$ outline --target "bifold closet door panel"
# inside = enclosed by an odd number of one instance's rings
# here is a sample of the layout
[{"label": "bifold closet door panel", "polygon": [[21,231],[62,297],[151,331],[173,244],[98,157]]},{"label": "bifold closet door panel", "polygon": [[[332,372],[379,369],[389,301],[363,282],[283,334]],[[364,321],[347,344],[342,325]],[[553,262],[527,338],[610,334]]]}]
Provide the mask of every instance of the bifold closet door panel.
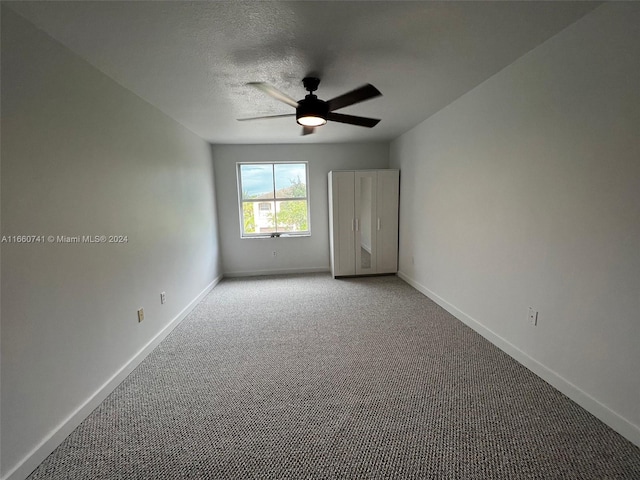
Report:
[{"label": "bifold closet door panel", "polygon": [[355,171],[355,227],[356,232],[355,241],[355,266],[356,274],[360,275],[377,273],[377,225],[376,208],[377,186],[377,172],[373,171]]},{"label": "bifold closet door panel", "polygon": [[354,275],[356,262],[354,245],[356,233],[355,229],[354,172],[332,172],[332,200],[333,222],[332,234],[333,246],[333,276],[350,275]]},{"label": "bifold closet door panel", "polygon": [[399,171],[395,170],[379,170],[377,178],[377,273],[393,273],[397,272],[398,252],[398,213],[399,191]]}]

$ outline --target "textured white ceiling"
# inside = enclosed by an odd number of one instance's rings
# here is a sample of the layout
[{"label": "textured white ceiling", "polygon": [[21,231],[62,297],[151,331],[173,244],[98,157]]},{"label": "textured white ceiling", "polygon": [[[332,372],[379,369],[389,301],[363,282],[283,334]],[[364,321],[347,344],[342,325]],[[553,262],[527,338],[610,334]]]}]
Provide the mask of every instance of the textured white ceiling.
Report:
[{"label": "textured white ceiling", "polygon": [[[407,131],[599,5],[594,2],[509,2],[341,1],[161,2],[157,1],[93,2],[74,1],[70,2],[8,2],[10,7],[93,65],[206,140],[215,143],[300,143],[370,141],[388,141]],[[314,135],[302,137],[293,117],[238,123],[237,118],[294,112],[292,108],[244,84],[254,81],[268,82],[297,100],[306,95],[300,80],[312,71],[322,78],[317,95],[326,100],[367,83],[375,85],[385,96],[339,110],[343,113],[381,118],[380,124],[372,129],[329,122]]]}]

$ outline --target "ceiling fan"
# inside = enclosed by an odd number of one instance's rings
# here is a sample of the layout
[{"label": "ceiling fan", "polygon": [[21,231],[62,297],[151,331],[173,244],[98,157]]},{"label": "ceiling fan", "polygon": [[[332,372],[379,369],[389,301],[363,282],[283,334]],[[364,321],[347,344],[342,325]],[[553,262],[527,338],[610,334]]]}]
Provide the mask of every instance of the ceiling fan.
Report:
[{"label": "ceiling fan", "polygon": [[318,88],[321,79],[314,77],[305,77],[303,81],[304,88],[309,92],[304,99],[297,101],[267,83],[259,82],[252,82],[247,84],[260,90],[274,98],[295,108],[296,114],[275,115],[238,119],[242,121],[296,116],[296,122],[303,127],[302,136],[314,133],[316,127],[325,125],[328,121],[332,121],[371,128],[378,124],[381,120],[371,118],[335,113],[336,110],[383,95],[374,85],[368,84],[327,101],[323,101],[313,94]]}]

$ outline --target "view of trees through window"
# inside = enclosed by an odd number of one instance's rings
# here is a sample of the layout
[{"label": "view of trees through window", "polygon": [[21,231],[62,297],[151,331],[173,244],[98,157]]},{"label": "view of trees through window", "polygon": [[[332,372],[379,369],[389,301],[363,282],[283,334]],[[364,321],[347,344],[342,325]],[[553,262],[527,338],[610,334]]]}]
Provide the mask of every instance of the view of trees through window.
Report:
[{"label": "view of trees through window", "polygon": [[241,220],[242,236],[261,236],[285,233],[290,234],[309,234],[309,227],[307,174],[307,163],[246,163],[238,165],[238,171],[242,217]]}]

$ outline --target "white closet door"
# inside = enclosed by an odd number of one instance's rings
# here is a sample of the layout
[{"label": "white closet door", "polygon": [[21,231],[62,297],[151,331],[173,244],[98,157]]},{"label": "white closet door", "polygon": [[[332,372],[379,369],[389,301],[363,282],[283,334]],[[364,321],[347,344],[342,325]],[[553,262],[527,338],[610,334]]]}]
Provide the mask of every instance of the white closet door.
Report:
[{"label": "white closet door", "polygon": [[355,267],[355,253],[354,248],[356,232],[355,233],[354,192],[354,172],[332,172],[332,189],[333,233],[332,237],[333,245],[333,276],[352,275],[356,274]]},{"label": "white closet door", "polygon": [[355,171],[355,227],[356,232],[355,241],[355,265],[356,275],[377,273],[377,260],[376,249],[377,237],[376,232],[377,230],[376,207],[377,176],[376,172],[364,171],[361,172]]},{"label": "white closet door", "polygon": [[398,210],[399,188],[399,171],[395,170],[379,170],[377,178],[377,218],[376,222],[377,234],[377,273],[392,273],[397,272],[398,242]]}]

